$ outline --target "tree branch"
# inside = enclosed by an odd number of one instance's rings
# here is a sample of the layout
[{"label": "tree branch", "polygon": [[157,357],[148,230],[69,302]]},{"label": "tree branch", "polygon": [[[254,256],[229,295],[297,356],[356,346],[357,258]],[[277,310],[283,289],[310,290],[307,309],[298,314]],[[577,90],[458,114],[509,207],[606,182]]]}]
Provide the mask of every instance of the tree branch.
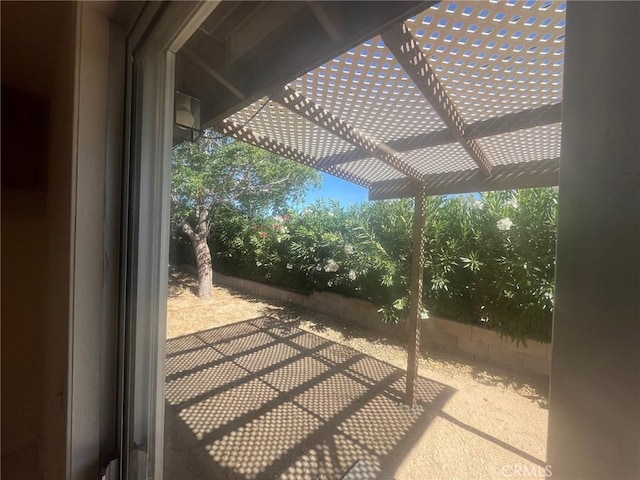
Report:
[{"label": "tree branch", "polygon": [[187,235],[192,242],[196,241],[195,240],[195,234],[192,228],[188,223],[184,223],[182,227],[182,231]]}]

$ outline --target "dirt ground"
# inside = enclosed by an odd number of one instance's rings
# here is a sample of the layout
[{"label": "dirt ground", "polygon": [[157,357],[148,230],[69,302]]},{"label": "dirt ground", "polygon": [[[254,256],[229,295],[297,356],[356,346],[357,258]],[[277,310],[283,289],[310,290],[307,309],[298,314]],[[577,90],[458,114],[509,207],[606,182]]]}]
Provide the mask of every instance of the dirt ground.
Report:
[{"label": "dirt ground", "polygon": [[[547,386],[543,382],[486,364],[474,363],[465,358],[439,351],[423,354],[419,362],[419,375],[451,387],[456,391],[426,429],[395,472],[387,472],[397,479],[487,479],[510,478],[545,478],[547,416]],[[220,286],[215,286],[212,299],[200,300],[194,295],[195,287],[193,279],[181,273],[171,277],[168,306],[167,335],[169,339],[266,315],[280,319],[295,320],[299,328],[351,348],[400,368],[406,368],[406,350],[397,340],[381,337],[378,333],[340,323],[325,315],[308,312],[265,299],[261,299]]]}]

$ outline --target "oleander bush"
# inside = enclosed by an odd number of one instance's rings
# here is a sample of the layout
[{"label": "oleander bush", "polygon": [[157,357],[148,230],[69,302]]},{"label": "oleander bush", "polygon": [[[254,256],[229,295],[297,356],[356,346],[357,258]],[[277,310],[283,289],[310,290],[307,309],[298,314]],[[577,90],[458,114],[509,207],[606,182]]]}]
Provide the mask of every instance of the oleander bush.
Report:
[{"label": "oleander bush", "polygon": [[[483,325],[523,343],[528,338],[550,341],[553,300],[557,191],[553,189],[531,189],[474,195],[427,198],[423,308],[434,314],[466,323]],[[214,268],[221,272],[305,292],[327,290],[372,301],[378,306],[385,322],[394,322],[407,314],[411,254],[412,199],[365,203],[345,208],[334,202],[320,201],[299,212],[293,211],[285,215],[250,217],[223,205],[216,209],[210,241],[214,258]]]}]

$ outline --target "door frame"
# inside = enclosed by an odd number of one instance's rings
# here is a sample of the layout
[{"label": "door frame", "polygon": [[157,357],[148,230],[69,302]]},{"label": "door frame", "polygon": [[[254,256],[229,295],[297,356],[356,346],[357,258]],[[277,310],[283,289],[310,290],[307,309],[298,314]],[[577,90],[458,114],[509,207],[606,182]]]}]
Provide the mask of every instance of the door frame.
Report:
[{"label": "door frame", "polygon": [[160,3],[150,2],[145,6],[128,38],[125,112],[125,135],[121,251],[120,312],[121,329],[120,348],[120,429],[119,433],[120,455],[120,479],[162,479],[163,472],[166,315],[169,237],[171,154],[174,117],[173,113],[175,57],[177,52],[218,5],[219,1]]}]

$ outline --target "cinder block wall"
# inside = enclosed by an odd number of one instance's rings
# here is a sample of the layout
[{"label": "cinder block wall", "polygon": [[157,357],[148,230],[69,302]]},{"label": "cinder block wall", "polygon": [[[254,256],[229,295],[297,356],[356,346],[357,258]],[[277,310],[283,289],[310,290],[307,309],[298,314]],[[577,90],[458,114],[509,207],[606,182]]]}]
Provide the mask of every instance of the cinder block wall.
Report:
[{"label": "cinder block wall", "polygon": [[527,373],[533,373],[548,376],[550,371],[551,351],[551,344],[531,340],[527,340],[527,347],[517,344],[506,337],[501,337],[495,332],[481,327],[460,323],[445,319],[433,317],[423,320],[422,337],[424,342],[442,347],[446,350],[466,355],[476,359],[512,368]]},{"label": "cinder block wall", "polygon": [[[422,319],[421,332],[423,346],[433,346],[477,360],[510,368],[523,373],[548,376],[550,371],[551,351],[551,344],[529,340],[526,347],[517,344],[493,331],[484,328],[435,317]],[[352,322],[390,336],[405,340],[406,336],[407,323],[402,321],[397,324],[384,324],[377,309],[372,303],[329,292],[315,292],[308,295],[214,272],[214,279],[216,283],[264,297],[292,304],[331,316],[345,322]]]}]

